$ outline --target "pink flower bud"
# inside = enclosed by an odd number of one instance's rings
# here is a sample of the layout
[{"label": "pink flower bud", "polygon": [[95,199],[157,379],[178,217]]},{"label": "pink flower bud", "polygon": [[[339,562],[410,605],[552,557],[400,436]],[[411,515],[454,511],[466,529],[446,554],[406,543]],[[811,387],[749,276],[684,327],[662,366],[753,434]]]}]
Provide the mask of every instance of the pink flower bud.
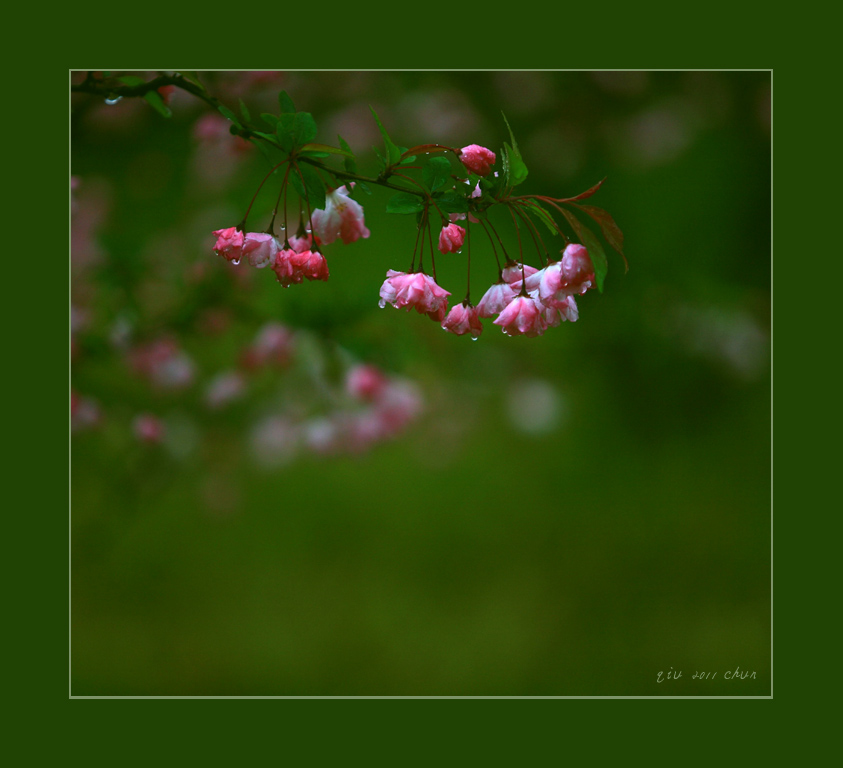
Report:
[{"label": "pink flower bud", "polygon": [[475,173],[481,176],[485,176],[490,172],[491,166],[496,162],[496,157],[495,153],[484,147],[474,144],[461,148],[459,158],[464,165],[470,172]]},{"label": "pink flower bud", "polygon": [[380,288],[380,306],[384,307],[388,302],[397,308],[415,308],[420,314],[428,314],[431,318],[440,322],[444,319],[447,308],[447,298],[451,294],[438,286],[430,276],[420,272],[406,273],[389,270],[386,279]]},{"label": "pink flower bud", "polygon": [[504,333],[511,336],[522,335],[533,337],[542,335],[547,328],[547,324],[542,315],[541,307],[531,296],[516,296],[493,322],[501,327]]},{"label": "pink flower bud", "polygon": [[212,233],[217,239],[213,249],[217,254],[238,265],[242,255],[241,251],[244,241],[244,233],[235,227],[218,230]]},{"label": "pink flower bud", "polygon": [[454,253],[462,247],[466,234],[465,229],[455,223],[451,223],[442,229],[440,233],[438,247],[441,253]]},{"label": "pink flower bud", "polygon": [[263,268],[274,263],[278,249],[278,243],[274,236],[266,233],[248,233],[245,237],[242,248],[242,255],[248,258],[249,264],[256,268]]},{"label": "pink flower bud", "polygon": [[462,335],[470,333],[473,339],[477,339],[482,332],[483,328],[478,312],[478,308],[470,305],[469,303],[464,302],[453,306],[442,324],[442,328],[456,335]]}]

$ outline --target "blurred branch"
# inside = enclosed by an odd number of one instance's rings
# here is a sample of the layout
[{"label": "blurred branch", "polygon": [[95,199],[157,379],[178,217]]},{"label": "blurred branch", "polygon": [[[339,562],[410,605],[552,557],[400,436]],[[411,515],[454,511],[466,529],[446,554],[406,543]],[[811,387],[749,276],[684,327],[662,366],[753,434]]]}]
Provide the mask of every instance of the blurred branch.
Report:
[{"label": "blurred branch", "polygon": [[[105,99],[142,97],[151,92],[167,86],[175,86],[204,101],[216,111],[224,114],[227,109],[221,101],[208,93],[201,84],[178,73],[170,75],[162,74],[150,81],[140,84],[128,85],[113,77],[101,79],[88,72],[84,81],[80,84],[71,86],[71,92],[88,94],[101,97]],[[321,169],[339,179],[358,181],[420,196],[424,198],[428,196],[426,192],[393,184],[379,177],[373,178],[334,169],[312,158],[300,157],[296,161],[304,162]],[[238,121],[242,123],[239,127],[233,124],[232,133],[250,141],[262,141],[279,150],[283,149],[244,121]]]}]

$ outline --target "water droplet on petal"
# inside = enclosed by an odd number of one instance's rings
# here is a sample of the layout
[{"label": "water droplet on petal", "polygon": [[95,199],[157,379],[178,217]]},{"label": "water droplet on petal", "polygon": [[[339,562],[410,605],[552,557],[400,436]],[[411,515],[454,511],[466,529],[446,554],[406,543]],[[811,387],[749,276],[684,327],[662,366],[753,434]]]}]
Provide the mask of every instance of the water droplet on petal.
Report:
[{"label": "water droplet on petal", "polygon": [[385,308],[386,302],[384,299],[380,299],[379,302],[379,307],[381,308]]},{"label": "water droplet on petal", "polygon": [[114,105],[116,104],[122,100],[122,96],[117,96],[113,97],[107,98],[106,97],[105,102],[107,105]]},{"label": "water droplet on petal", "polygon": [[239,265],[241,260],[239,258],[237,259],[233,259],[231,263],[236,266],[238,266]]},{"label": "water droplet on petal", "polygon": [[477,336],[473,336],[472,334],[471,339],[473,341],[477,341],[479,337]]}]

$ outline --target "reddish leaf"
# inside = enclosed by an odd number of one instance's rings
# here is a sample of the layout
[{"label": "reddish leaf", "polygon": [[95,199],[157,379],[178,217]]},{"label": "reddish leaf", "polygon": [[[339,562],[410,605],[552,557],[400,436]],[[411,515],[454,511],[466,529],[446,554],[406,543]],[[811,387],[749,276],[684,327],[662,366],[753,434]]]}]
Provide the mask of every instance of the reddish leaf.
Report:
[{"label": "reddish leaf", "polygon": [[599,224],[602,233],[607,242],[622,256],[625,266],[625,271],[628,272],[629,266],[626,258],[622,250],[624,237],[622,232],[608,212],[601,208],[590,205],[582,205],[572,204],[577,208],[588,214],[593,220]]},{"label": "reddish leaf", "polygon": [[607,178],[605,177],[592,187],[576,196],[570,198],[558,199],[555,202],[572,202],[588,198],[597,192]]}]

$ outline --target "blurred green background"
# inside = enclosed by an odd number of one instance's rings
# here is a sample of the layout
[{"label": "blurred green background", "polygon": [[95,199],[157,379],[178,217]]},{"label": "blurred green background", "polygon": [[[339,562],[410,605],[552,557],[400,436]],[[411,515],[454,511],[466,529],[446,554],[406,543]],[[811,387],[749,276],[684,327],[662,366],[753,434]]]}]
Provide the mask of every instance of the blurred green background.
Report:
[{"label": "blurred green background", "polygon": [[[765,72],[294,72],[201,74],[206,87],[233,108],[241,97],[254,115],[275,109],[281,87],[317,119],[320,141],[335,143],[338,131],[360,155],[361,172],[375,173],[370,147],[380,141],[367,105],[374,105],[396,143],[503,144],[505,111],[530,171],[525,193],[570,196],[609,176],[593,203],[609,210],[625,233],[630,272],[610,249],[605,293],[590,292],[579,301],[580,317],[535,339],[505,337],[489,321],[479,342],[451,336],[421,315],[377,309],[378,289],[387,269],[407,269],[414,237],[412,218],[385,215],[386,191],[361,196],[371,239],[326,247],[332,279],[281,290],[270,271],[243,270],[239,279],[211,251],[211,230],[236,224],[268,165],[225,134],[208,137],[196,127],[209,108],[186,94],[172,94],[173,118],[165,120],[140,99],[107,105],[89,95],[72,98],[71,171],[75,178],[71,302],[78,318],[71,372],[73,389],[98,403],[97,423],[72,435],[72,694],[79,695],[768,695],[770,691],[770,75]],[[244,400],[209,411],[201,393],[213,374],[236,366],[238,353],[269,319],[308,331],[308,353],[331,375],[337,351],[417,382],[426,410],[405,434],[360,455],[322,456],[294,449],[269,466],[255,459],[254,425],[292,401],[313,410],[311,387],[297,369],[264,374]],[[126,364],[125,346],[164,335],[174,337],[195,363],[195,383],[177,392],[152,388]],[[132,434],[132,420],[140,411],[159,415],[169,432],[162,444],[142,444]],[[475,303],[496,276],[491,252],[478,235],[473,280]],[[464,291],[464,255],[438,259],[439,282],[457,297]],[[274,193],[256,202],[256,222],[265,227]],[[499,216],[504,239],[517,252],[513,233]],[[724,680],[737,666],[755,678]],[[682,678],[657,683],[672,667]],[[715,679],[691,679],[695,672],[717,672]]]}]

